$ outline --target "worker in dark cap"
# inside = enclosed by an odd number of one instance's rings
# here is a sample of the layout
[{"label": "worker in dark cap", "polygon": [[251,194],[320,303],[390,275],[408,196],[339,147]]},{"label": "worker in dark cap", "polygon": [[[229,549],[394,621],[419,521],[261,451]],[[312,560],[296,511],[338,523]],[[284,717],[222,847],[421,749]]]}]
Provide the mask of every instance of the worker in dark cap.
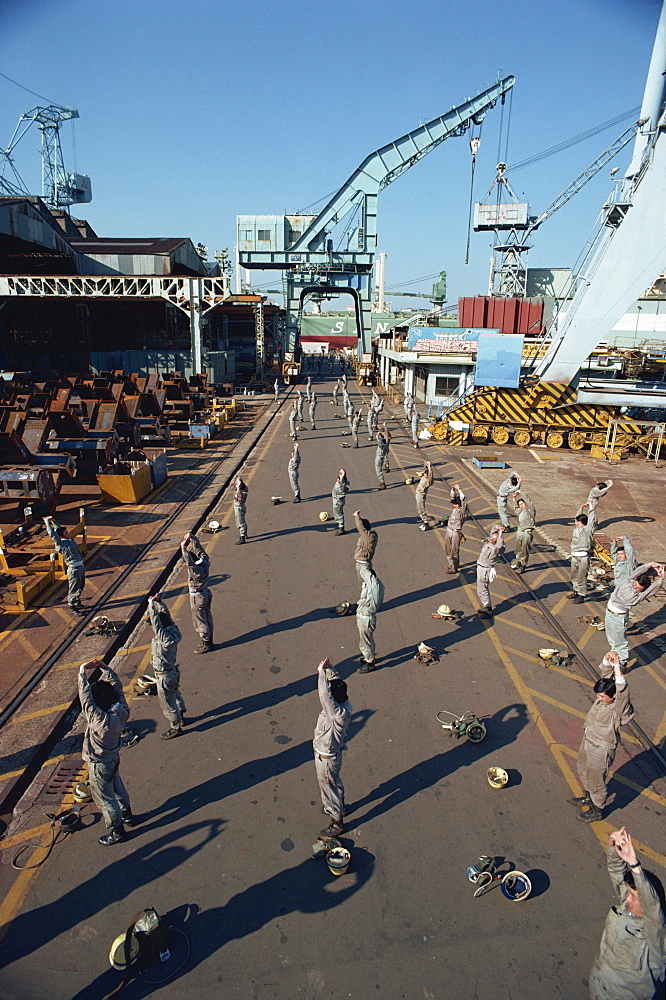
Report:
[{"label": "worker in dark cap", "polygon": [[346,747],[346,734],[353,710],[348,700],[346,683],[339,678],[329,659],[325,658],[318,665],[318,687],[321,709],[315,728],[313,743],[316,771],[324,812],[330,819],[329,826],[321,831],[319,836],[323,838],[334,838],[344,832],[344,819],[345,811],[344,788],[340,775],[342,760],[342,752]]},{"label": "worker in dark cap", "polygon": [[74,615],[84,616],[88,613],[81,603],[81,597],[85,584],[85,566],[76,541],[67,536],[67,530],[56,522],[53,517],[49,516],[43,518],[48,535],[53,541],[57,552],[61,554],[65,563],[68,586],[68,606]]},{"label": "worker in dark cap", "polygon": [[[125,826],[133,827],[135,822],[132,812],[129,797],[119,773],[121,734],[130,713],[120,680],[114,671],[101,659],[93,659],[82,664],[79,669],[78,682],[79,698],[86,725],[84,734],[82,756],[87,763],[90,788],[93,799],[102,812],[109,832],[97,841],[103,846],[110,846],[127,840]],[[86,673],[95,669],[101,669],[101,678],[91,685]]]},{"label": "worker in dark cap", "polygon": [[168,740],[182,735],[183,718],[186,708],[179,688],[180,672],[177,661],[177,648],[182,636],[165,605],[158,594],[148,598],[148,612],[154,635],[151,646],[152,650],[151,662],[156,680],[160,705],[164,715],[170,722],[170,729],[160,735],[162,739]]}]

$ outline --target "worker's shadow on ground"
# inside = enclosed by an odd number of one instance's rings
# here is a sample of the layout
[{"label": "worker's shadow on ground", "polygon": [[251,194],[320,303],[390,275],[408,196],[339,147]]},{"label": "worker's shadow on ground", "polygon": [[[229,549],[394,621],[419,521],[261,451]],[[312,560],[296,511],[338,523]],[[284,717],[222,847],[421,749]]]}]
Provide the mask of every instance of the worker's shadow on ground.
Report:
[{"label": "worker's shadow on ground", "polygon": [[[90,878],[81,880],[78,885],[51,902],[25,910],[12,921],[12,933],[5,936],[0,947],[0,967],[4,967],[39,950],[53,940],[54,935],[66,933],[79,924],[86,924],[99,912],[112,905],[122,903],[130,886],[133,892],[169,876],[181,864],[190,864],[199,851],[222,834],[227,821],[221,819],[209,819],[166,832],[160,837],[139,841],[133,851],[131,841],[114,860]],[[132,916],[128,909],[126,925]],[[151,902],[150,893],[146,906]],[[257,904],[260,911],[263,905]]]},{"label": "worker's shadow on ground", "polygon": [[[638,798],[644,789],[649,789],[650,785],[664,775],[651,751],[643,750],[615,770],[608,787],[609,794],[614,796],[606,810],[605,815],[616,809],[623,809]],[[642,805],[645,810],[660,816],[660,804],[643,800]],[[666,740],[663,739],[661,749],[662,755],[666,749]],[[633,784],[624,784],[625,780]]]},{"label": "worker's shadow on ground", "polygon": [[[178,792],[154,809],[139,815],[140,824],[132,833],[133,838],[151,836],[162,827],[185,820],[199,810],[218,803],[227,797],[248,789],[312,762],[313,758],[312,740],[307,740],[273,754],[247,761],[228,771],[214,776],[199,784]],[[353,713],[347,736],[350,742],[362,730],[375,711],[364,709]]]},{"label": "worker's shadow on ground", "polygon": [[[488,735],[482,743],[472,744],[464,737],[455,743],[442,731],[443,751],[419,763],[379,785],[362,798],[354,802],[353,815],[346,820],[347,829],[352,830],[359,824],[375,819],[427,788],[434,786],[441,780],[461,768],[476,764],[481,758],[492,754],[516,740],[519,734],[529,722],[526,705],[522,703],[514,703],[499,710],[491,716],[483,719]],[[446,793],[443,789],[436,789],[435,797],[444,801]],[[359,814],[365,807],[369,807],[364,814]]]},{"label": "worker's shadow on ground", "polygon": [[[240,891],[221,906],[200,910],[196,904],[185,904],[163,915],[164,922],[187,935],[191,950],[188,955],[185,941],[177,932],[173,941],[173,958],[164,966],[157,965],[146,971],[146,979],[153,975],[156,982],[152,984],[144,979],[134,979],[122,994],[130,1000],[139,1000],[159,991],[161,987],[160,976],[168,977],[170,964],[175,966],[168,983],[173,984],[182,976],[186,976],[230,942],[246,938],[268,924],[292,913],[315,914],[334,910],[366,885],[373,875],[375,858],[368,850],[354,846],[352,864],[344,880],[331,875],[323,858],[308,858]],[[119,972],[108,968],[104,973],[75,995],[71,1000],[95,1000],[111,991],[119,981]]]},{"label": "worker's shadow on ground", "polygon": [[280,622],[270,623],[236,637],[228,641],[216,645],[216,651],[241,645],[285,631],[291,631],[309,623],[328,618],[334,617],[330,608],[314,608],[308,612]]}]

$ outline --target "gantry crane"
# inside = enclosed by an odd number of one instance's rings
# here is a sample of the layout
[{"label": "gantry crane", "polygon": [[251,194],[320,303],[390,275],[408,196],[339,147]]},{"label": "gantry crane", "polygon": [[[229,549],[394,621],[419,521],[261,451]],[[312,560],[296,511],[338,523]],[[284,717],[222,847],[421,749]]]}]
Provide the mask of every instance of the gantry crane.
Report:
[{"label": "gantry crane", "polygon": [[[504,99],[514,83],[514,78],[509,76],[465,102],[370,154],[357,168],[317,216],[301,214],[280,216],[238,216],[238,252],[240,265],[245,268],[280,269],[285,271],[286,321],[286,353],[292,355],[298,351],[299,323],[305,295],[315,292],[349,292],[354,297],[360,354],[371,350],[371,275],[377,243],[377,198],[383,189],[448,138],[462,135],[473,126],[481,123],[488,110]],[[342,237],[334,249],[332,233],[343,227]]]},{"label": "gantry crane", "polygon": [[[42,199],[51,208],[65,207],[78,203],[90,202],[92,197],[90,179],[87,175],[65,172],[59,133],[60,125],[63,121],[79,118],[79,111],[52,104],[47,106],[38,106],[22,114],[7,148],[0,151],[0,194],[26,196],[31,194],[16,168],[12,154],[17,145],[32,125],[36,124],[41,131],[42,185]],[[8,180],[4,175],[7,166],[13,175],[13,180]]]}]

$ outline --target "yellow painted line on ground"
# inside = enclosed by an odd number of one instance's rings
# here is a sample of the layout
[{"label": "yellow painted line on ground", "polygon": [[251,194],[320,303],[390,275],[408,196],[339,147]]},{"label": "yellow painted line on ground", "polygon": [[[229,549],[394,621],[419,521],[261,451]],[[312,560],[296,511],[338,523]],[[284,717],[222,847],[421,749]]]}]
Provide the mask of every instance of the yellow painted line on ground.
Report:
[{"label": "yellow painted line on ground", "polygon": [[[528,687],[529,692],[536,698],[558,708],[568,714],[572,715],[585,720],[586,713],[581,712],[540,692]],[[643,747],[639,740],[623,731],[620,738],[641,747]]]},{"label": "yellow painted line on ground", "polygon": [[[9,780],[23,773],[24,768],[20,768],[13,771],[4,773],[0,775],[0,781],[4,781]],[[62,754],[64,755],[59,755],[46,761],[40,768],[41,770],[58,763],[66,758],[68,755]]]},{"label": "yellow painted line on ground", "polygon": [[[506,653],[496,634],[491,620],[485,629],[487,636],[491,641],[515,688],[533,719],[547,747],[553,756],[567,784],[575,795],[580,794],[580,786],[577,779],[565,758],[563,745],[554,739],[542,717],[535,702],[530,690],[521,678],[517,669]],[[591,824],[594,833],[605,848],[607,837],[600,829],[595,829],[600,824]],[[470,592],[474,592],[470,585],[465,585],[465,589],[472,604]]]},{"label": "yellow painted line on ground", "polygon": [[144,573],[150,572],[154,572],[159,570],[163,570],[166,568],[166,564],[156,566],[149,566],[145,568],[141,569],[132,569],[132,575],[138,575]]},{"label": "yellow painted line on ground", "polygon": [[53,706],[30,713],[10,718],[7,723],[9,725],[13,725],[33,719],[46,716],[69,708],[71,703],[67,703]]},{"label": "yellow painted line on ground", "polygon": [[[121,648],[116,655],[131,655],[137,652],[152,648],[150,644],[145,644],[128,648]],[[77,668],[83,663],[87,662],[90,657],[89,657],[84,660],[60,664],[54,669],[59,670],[64,670],[73,668]]]},{"label": "yellow painted line on ground", "polygon": [[[611,778],[663,806],[666,807],[666,798],[648,788],[646,788],[627,778],[613,771],[610,776]],[[571,757],[577,758],[578,752],[568,748],[564,751]]]},{"label": "yellow painted line on ground", "polygon": [[542,639],[545,639],[555,646],[557,640],[550,636],[542,632],[533,629],[515,622],[505,616],[507,615],[495,616],[494,624],[505,624],[523,631],[525,631]]},{"label": "yellow painted line on ground", "polygon": [[50,823],[45,823],[24,831],[20,834],[0,840],[0,852],[15,846],[19,845],[25,841],[37,836],[41,836],[46,832],[51,830]]},{"label": "yellow painted line on ground", "polygon": [[653,738],[653,742],[658,746],[666,735],[666,712],[665,712]]},{"label": "yellow painted line on ground", "polygon": [[578,682],[586,686],[592,687],[594,682],[586,678],[564,668],[542,660],[538,657],[508,646],[504,643],[504,648],[510,653],[520,656],[537,664],[550,672],[555,672],[570,679]]},{"label": "yellow painted line on ground", "polygon": [[[26,895],[35,872],[26,870],[21,871],[5,897],[0,903],[0,941],[8,930]],[[40,854],[43,858],[43,849],[47,847],[51,839],[50,829],[43,834],[39,847],[38,845],[24,864],[30,865],[40,860]]]},{"label": "yellow painted line on ground", "polygon": [[552,615],[555,616],[562,610],[562,608],[566,606],[567,599],[566,595],[562,595],[558,602],[555,605],[551,612]]},{"label": "yellow painted line on ground", "polygon": [[530,586],[533,591],[553,572],[554,567],[548,567],[540,572],[539,575],[530,582]]}]

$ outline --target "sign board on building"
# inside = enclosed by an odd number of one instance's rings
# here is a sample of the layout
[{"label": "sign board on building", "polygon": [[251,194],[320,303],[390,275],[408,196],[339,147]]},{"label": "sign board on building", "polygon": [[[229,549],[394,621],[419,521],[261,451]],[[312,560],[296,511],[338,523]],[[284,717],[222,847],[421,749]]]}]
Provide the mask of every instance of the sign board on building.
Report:
[{"label": "sign board on building", "polygon": [[475,375],[475,385],[512,388],[519,386],[524,336],[516,334],[500,334],[494,331],[484,331],[484,336],[480,338]]},{"label": "sign board on building", "polygon": [[470,354],[478,352],[479,337],[487,333],[499,333],[499,330],[493,330],[466,328],[411,327],[409,331],[407,349],[422,353],[461,353]]}]

